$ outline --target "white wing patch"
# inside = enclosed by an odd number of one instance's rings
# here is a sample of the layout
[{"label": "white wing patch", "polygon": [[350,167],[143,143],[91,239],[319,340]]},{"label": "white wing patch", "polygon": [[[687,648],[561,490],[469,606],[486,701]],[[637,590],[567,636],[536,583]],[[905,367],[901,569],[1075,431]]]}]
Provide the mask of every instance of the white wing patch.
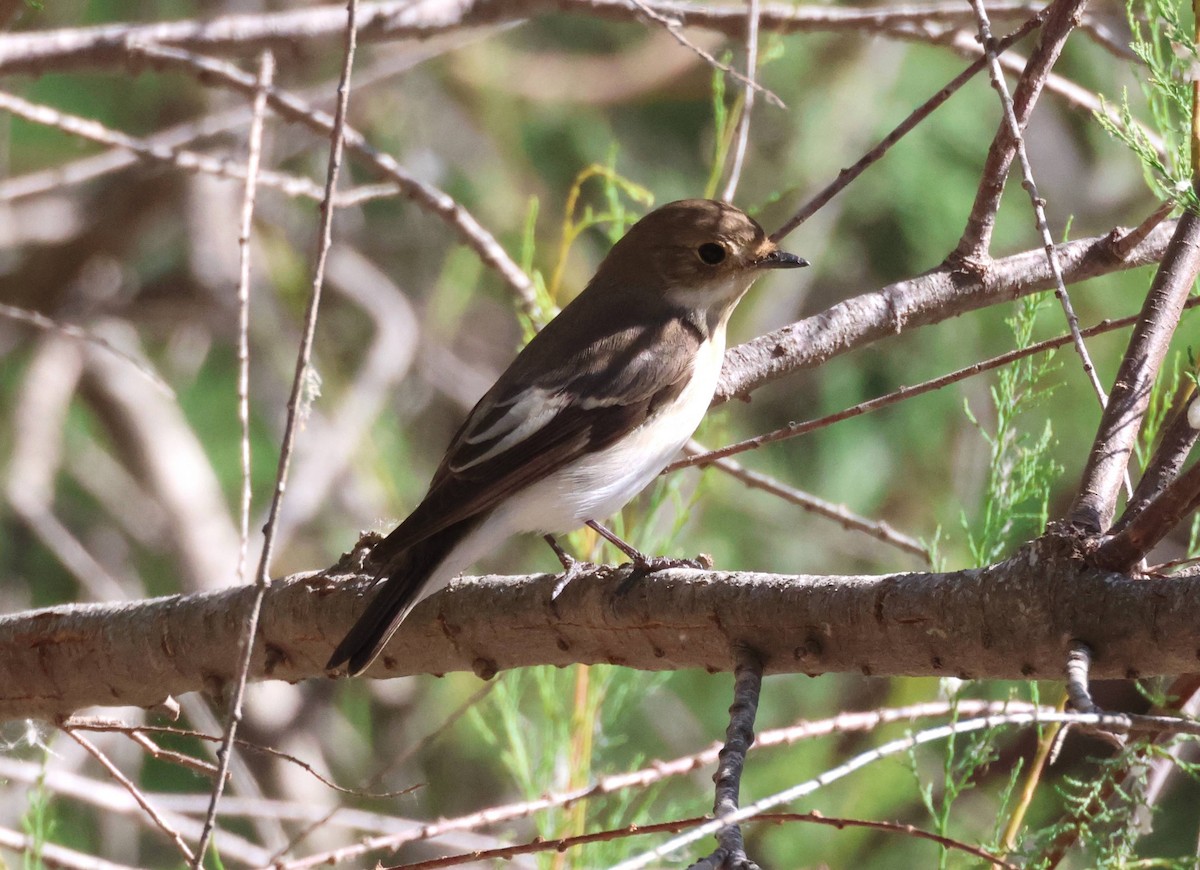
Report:
[{"label": "white wing patch", "polygon": [[493,458],[529,437],[550,422],[568,403],[568,397],[561,395],[553,395],[540,388],[528,388],[512,400],[504,414],[484,430],[470,432],[464,439],[465,444],[476,445],[493,442],[484,452],[466,462],[449,464],[450,471],[458,473]]}]

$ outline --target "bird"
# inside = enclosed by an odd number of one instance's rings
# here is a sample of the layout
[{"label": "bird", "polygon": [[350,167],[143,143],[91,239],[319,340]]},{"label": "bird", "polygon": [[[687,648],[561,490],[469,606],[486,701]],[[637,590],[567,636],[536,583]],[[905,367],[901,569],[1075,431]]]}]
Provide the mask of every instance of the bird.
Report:
[{"label": "bird", "polygon": [[367,669],[414,606],[511,537],[526,532],[562,533],[609,518],[649,484],[692,436],[711,403],[722,367],[729,316],[750,286],[764,271],[808,266],[806,259],[780,250],[755,219],[733,205],[716,200],[690,199],[668,203],[644,215],[615,243],[583,290],[534,336],[469,413],[433,475],[427,494],[407,518],[373,547],[369,557],[379,588],[328,660],[327,670],[346,664],[350,676]]}]

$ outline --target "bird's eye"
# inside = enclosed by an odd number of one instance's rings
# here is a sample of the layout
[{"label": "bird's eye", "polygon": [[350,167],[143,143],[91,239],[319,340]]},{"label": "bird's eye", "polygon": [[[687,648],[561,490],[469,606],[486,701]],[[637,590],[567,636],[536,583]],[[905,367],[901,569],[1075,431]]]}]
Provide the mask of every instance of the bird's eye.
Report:
[{"label": "bird's eye", "polygon": [[697,252],[699,257],[705,264],[712,265],[716,265],[722,262],[726,257],[727,253],[725,247],[718,243],[706,243],[699,246]]}]

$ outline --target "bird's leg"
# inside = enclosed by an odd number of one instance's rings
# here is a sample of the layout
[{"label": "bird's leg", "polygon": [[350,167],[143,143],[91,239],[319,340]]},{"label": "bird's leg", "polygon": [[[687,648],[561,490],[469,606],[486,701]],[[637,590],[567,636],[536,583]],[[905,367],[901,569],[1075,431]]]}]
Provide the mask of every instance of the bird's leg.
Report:
[{"label": "bird's leg", "polygon": [[703,569],[712,567],[711,559],[702,557],[695,559],[659,556],[647,556],[599,523],[589,520],[586,524],[630,558],[633,568],[631,575],[617,588],[617,594],[622,595],[628,592],[634,584],[649,574],[672,568],[684,568]]},{"label": "bird's leg", "polygon": [[554,536],[550,534],[544,534],[544,539],[554,552],[564,570],[558,579],[551,595],[551,601],[556,600],[561,593],[571,581],[591,567],[590,563],[576,559],[564,550],[558,543]]}]

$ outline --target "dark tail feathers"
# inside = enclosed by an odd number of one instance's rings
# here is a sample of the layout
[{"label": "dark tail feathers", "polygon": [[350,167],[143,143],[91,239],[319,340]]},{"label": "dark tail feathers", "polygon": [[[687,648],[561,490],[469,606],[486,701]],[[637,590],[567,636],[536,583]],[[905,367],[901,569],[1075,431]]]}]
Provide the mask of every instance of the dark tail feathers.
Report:
[{"label": "dark tail feathers", "polygon": [[334,669],[347,662],[349,675],[354,676],[367,669],[399,626],[436,568],[474,526],[475,522],[467,521],[447,528],[409,547],[380,570],[380,576],[386,578],[353,626],[334,650],[325,669]]}]

